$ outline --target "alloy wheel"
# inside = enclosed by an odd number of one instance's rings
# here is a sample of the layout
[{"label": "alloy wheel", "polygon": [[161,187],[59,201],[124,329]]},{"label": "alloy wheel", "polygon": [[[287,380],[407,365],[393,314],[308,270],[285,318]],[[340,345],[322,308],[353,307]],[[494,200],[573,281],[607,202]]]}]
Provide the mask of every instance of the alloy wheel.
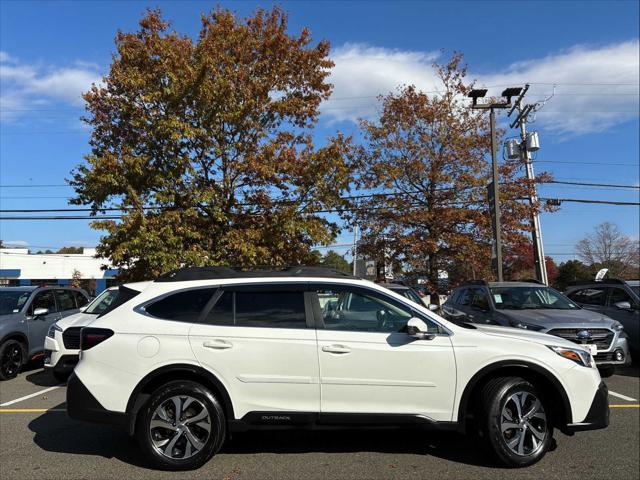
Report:
[{"label": "alloy wheel", "polygon": [[541,449],[548,434],[547,418],[542,403],[536,395],[525,391],[519,391],[509,396],[502,409],[500,425],[503,439],[510,450],[518,456],[528,456],[534,454]]},{"label": "alloy wheel", "polygon": [[211,420],[209,412],[205,404],[196,398],[185,395],[171,397],[161,403],[156,409],[151,418],[149,429],[150,436],[154,447],[161,455],[173,459],[185,459],[194,456],[204,448],[211,434]]},{"label": "alloy wheel", "polygon": [[17,344],[13,344],[8,347],[3,353],[0,367],[2,370],[3,375],[9,377],[17,374],[22,363],[22,351],[21,347]]}]

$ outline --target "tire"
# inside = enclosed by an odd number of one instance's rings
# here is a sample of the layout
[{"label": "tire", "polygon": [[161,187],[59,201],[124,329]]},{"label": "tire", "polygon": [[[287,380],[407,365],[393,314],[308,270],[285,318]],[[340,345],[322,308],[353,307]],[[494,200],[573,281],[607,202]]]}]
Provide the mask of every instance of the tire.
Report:
[{"label": "tire", "polygon": [[539,461],[553,445],[553,427],[551,423],[549,404],[530,382],[518,377],[505,377],[491,380],[483,389],[481,395],[481,414],[478,420],[484,441],[499,462],[508,467],[523,467],[531,465]]},{"label": "tire", "polygon": [[601,378],[608,378],[614,375],[617,368],[613,367],[604,367],[598,369],[600,374]]},{"label": "tire", "polygon": [[[220,450],[226,435],[226,422],[223,408],[212,392],[201,384],[190,381],[174,381],[164,385],[156,390],[139,412],[135,434],[139,445],[150,462],[154,467],[165,470],[189,470],[199,468]],[[176,420],[175,413],[179,407],[183,414]]]},{"label": "tire", "polygon": [[0,380],[8,380],[16,377],[25,361],[25,348],[23,344],[16,340],[6,340],[0,347]]},{"label": "tire", "polygon": [[57,372],[54,370],[51,371],[53,378],[60,383],[67,383],[68,380],[72,372]]}]

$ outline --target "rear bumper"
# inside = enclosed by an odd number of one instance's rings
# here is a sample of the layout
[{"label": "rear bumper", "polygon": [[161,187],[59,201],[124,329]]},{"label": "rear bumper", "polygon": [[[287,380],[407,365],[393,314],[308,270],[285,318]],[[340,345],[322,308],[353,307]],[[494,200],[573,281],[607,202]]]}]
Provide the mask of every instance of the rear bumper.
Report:
[{"label": "rear bumper", "polygon": [[105,409],[91,393],[77,376],[74,372],[69,379],[67,385],[67,412],[70,418],[95,423],[103,423],[126,427],[129,425],[128,414],[123,412],[116,412]]},{"label": "rear bumper", "polygon": [[609,413],[610,413],[608,401],[608,389],[604,382],[601,382],[595,394],[590,408],[585,418],[582,422],[566,425],[566,433],[572,433],[580,431],[601,429],[606,428],[609,424]]}]

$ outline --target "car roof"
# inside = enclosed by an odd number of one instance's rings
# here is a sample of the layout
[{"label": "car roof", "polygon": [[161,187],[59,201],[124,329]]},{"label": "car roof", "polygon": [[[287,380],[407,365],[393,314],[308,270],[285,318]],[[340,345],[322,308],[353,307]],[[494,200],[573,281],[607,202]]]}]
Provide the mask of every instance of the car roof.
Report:
[{"label": "car roof", "polygon": [[212,267],[186,267],[170,271],[160,276],[155,282],[177,282],[203,280],[252,279],[291,277],[299,278],[304,277],[337,278],[343,278],[358,279],[358,277],[333,269],[314,266],[296,266],[278,270],[268,270],[238,271],[228,267],[218,266]]},{"label": "car roof", "polygon": [[547,285],[542,284],[538,283],[522,281],[515,281],[511,282],[489,282],[489,287],[547,287]]},{"label": "car roof", "polygon": [[0,291],[22,291],[24,292],[29,291],[33,291],[41,287],[33,286],[15,286],[13,287],[1,287]]},{"label": "car roof", "polygon": [[389,289],[406,290],[410,289],[410,287],[405,285],[394,283],[390,283],[380,282],[376,284]]}]

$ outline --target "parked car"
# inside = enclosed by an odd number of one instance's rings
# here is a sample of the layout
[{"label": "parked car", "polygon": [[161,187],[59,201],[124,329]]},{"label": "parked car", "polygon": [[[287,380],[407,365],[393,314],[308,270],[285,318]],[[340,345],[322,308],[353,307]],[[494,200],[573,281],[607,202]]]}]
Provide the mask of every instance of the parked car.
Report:
[{"label": "parked car", "polygon": [[43,355],[44,340],[50,326],[59,319],[75,313],[88,303],[88,296],[85,291],[77,288],[24,286],[26,287],[4,287],[0,289],[0,380],[5,380],[13,378],[18,374],[22,365]]},{"label": "parked car", "polygon": [[112,287],[105,290],[84,307],[80,308],[80,312],[66,317],[50,325],[44,344],[45,351],[44,360],[44,370],[51,372],[55,379],[61,382],[66,382],[78,361],[81,328],[89,324],[99,315],[105,311],[114,300],[118,293],[118,287]]},{"label": "parked car", "polygon": [[599,313],[584,309],[559,292],[542,284],[530,282],[492,282],[477,281],[466,283],[456,288],[443,307],[443,311],[447,319],[456,322],[470,322],[508,326],[545,333],[561,337],[581,345],[590,351],[603,376],[611,375],[614,371],[615,367],[628,364],[631,360],[627,339],[621,323]]},{"label": "parked car", "polygon": [[[527,466],[541,459],[551,447],[555,427],[568,434],[582,430],[604,428],[609,424],[608,393],[589,352],[568,340],[521,329],[451,323],[418,304],[379,285],[343,273],[310,267],[298,267],[279,272],[240,272],[221,267],[180,269],[163,276],[81,330],[81,357],[67,384],[67,411],[73,419],[118,424],[137,437],[141,449],[155,467],[174,470],[198,468],[219,451],[229,432],[260,428],[318,428],[342,426],[397,426],[420,425],[443,430],[483,432],[480,438],[503,464],[514,467]],[[335,306],[321,309],[320,297]]]},{"label": "parked car", "polygon": [[572,283],[566,290],[566,295],[584,308],[598,312],[614,319],[621,323],[627,336],[632,353],[636,355],[640,355],[640,281],[634,280],[627,281],[615,279],[606,279],[601,281],[589,281]]},{"label": "parked car", "polygon": [[424,301],[413,288],[399,283],[378,283],[382,286],[422,306],[428,306]]}]

